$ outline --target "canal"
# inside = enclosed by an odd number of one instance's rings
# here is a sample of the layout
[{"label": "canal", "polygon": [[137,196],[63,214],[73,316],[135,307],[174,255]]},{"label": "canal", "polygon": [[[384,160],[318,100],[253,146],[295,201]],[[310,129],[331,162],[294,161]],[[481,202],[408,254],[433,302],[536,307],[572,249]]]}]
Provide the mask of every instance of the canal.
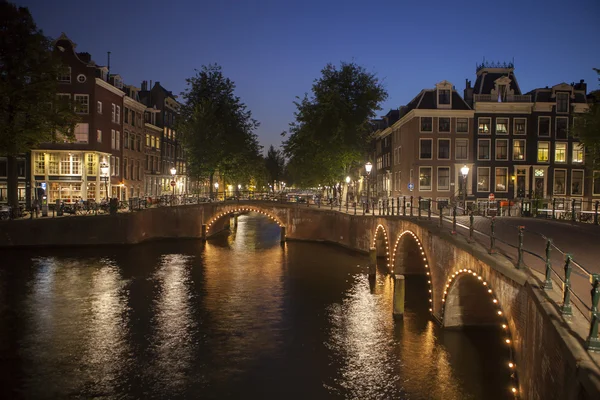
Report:
[{"label": "canal", "polygon": [[279,245],[279,227],[258,214],[240,215],[238,225],[231,233],[204,244],[198,241],[175,241],[153,242],[131,247],[109,247],[71,250],[3,251],[0,266],[0,398],[56,399],[65,398],[148,399],[152,398],[189,399],[509,399],[508,353],[497,328],[475,328],[458,331],[444,330],[429,316],[426,278],[418,276],[407,276],[406,313],[403,321],[392,320],[392,280],[381,272],[373,285],[366,277],[368,257],[323,244],[292,242]]}]

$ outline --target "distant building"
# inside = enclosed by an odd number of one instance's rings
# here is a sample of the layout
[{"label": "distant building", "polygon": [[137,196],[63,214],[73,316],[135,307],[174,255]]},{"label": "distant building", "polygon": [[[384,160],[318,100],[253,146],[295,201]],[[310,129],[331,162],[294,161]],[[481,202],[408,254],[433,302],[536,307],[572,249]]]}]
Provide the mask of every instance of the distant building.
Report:
[{"label": "distant building", "polygon": [[139,101],[139,90],[133,86],[129,85],[125,85],[124,90],[127,95],[124,98],[123,125],[123,156],[122,167],[125,199],[143,197],[145,193],[146,149],[145,139],[146,135],[145,118],[146,106]]},{"label": "distant building", "polygon": [[392,196],[392,139],[390,127],[399,119],[399,110],[390,110],[381,120],[372,121],[378,129],[375,133],[375,161],[373,171],[371,174],[375,185],[375,189],[372,194],[375,198],[386,199]]}]

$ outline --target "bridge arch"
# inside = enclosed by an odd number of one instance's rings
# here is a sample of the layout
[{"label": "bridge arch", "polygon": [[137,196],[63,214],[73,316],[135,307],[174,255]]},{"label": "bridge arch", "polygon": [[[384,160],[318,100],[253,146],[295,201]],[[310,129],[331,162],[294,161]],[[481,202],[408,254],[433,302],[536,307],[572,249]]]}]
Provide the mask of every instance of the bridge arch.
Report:
[{"label": "bridge arch", "polygon": [[405,230],[400,233],[396,239],[392,253],[390,270],[393,275],[396,261],[399,244],[403,237],[407,236],[412,238],[415,242],[418,248],[419,252],[418,256],[422,259],[425,271],[427,277],[428,289],[429,312],[436,317],[433,310],[434,306],[434,297],[432,279],[429,266],[429,261],[427,256],[425,252],[425,248],[422,242],[416,234],[411,230]]},{"label": "bridge arch", "polygon": [[[449,276],[444,288],[442,300],[442,313],[441,317],[444,327],[454,327],[468,325],[487,325],[494,324],[502,329],[503,334],[502,343],[508,349],[509,357],[507,364],[512,380],[510,389],[513,394],[517,394],[519,386],[517,374],[517,367],[515,361],[515,350],[508,320],[498,298],[491,286],[484,277],[471,269],[462,268],[452,272]],[[460,309],[463,304],[459,301],[466,296],[471,303],[466,303],[467,312],[463,315]],[[486,293],[491,300],[488,305],[482,305],[480,297]],[[463,316],[470,318],[481,318],[478,322],[463,320]],[[462,288],[467,288],[467,294],[460,290],[460,284],[469,283]],[[474,292],[479,292],[476,298],[470,294]],[[482,316],[481,312],[488,314]],[[482,288],[484,290],[472,290]],[[480,288],[473,288],[480,285]],[[479,309],[479,312],[472,312]]]},{"label": "bridge arch", "polygon": [[[386,266],[389,270],[390,266],[390,256],[389,254],[390,250],[388,234],[383,224],[378,224],[375,231],[371,245],[371,247],[376,248],[378,258],[385,256],[386,260]],[[378,241],[384,243],[384,246],[378,246]]]},{"label": "bridge arch", "polygon": [[246,205],[232,205],[220,210],[210,217],[207,222],[206,226],[207,235],[209,235],[211,229],[219,219],[238,212],[255,212],[263,215],[267,217],[277,224],[281,228],[286,227],[283,223],[277,216],[262,209],[258,207]]}]

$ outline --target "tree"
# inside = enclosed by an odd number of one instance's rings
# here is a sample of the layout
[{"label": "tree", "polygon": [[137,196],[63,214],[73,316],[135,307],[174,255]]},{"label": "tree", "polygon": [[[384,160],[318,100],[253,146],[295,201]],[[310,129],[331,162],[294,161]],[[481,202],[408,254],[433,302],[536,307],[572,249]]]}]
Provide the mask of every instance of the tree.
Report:
[{"label": "tree", "polygon": [[268,175],[268,183],[272,185],[273,189],[275,186],[275,181],[281,181],[283,177],[285,165],[285,159],[281,151],[276,149],[271,145],[267,153],[265,160],[265,165]]},{"label": "tree", "polygon": [[[235,85],[230,79],[223,76],[221,67],[215,64],[202,67],[194,76],[186,80],[188,87],[182,95],[185,101],[181,109],[181,116],[178,123],[178,131],[188,158],[188,169],[191,177],[208,178],[210,183],[210,193],[212,197],[213,179],[216,172],[231,179],[238,179],[252,171],[246,167],[259,164],[261,147],[254,131],[259,125],[240,98],[234,95]],[[235,180],[231,183],[236,184]]]},{"label": "tree", "polygon": [[284,143],[284,153],[289,159],[289,171],[295,181],[305,186],[330,185],[342,181],[352,168],[362,163],[370,138],[371,129],[370,122],[375,116],[375,112],[381,109],[380,105],[387,97],[387,93],[376,76],[357,64],[341,62],[340,69],[329,63],[321,72],[322,76],[313,83],[311,98],[306,94],[302,99],[294,103],[297,109],[295,113],[296,121],[290,124],[289,137]]},{"label": "tree", "polygon": [[77,117],[70,102],[59,101],[57,97],[58,85],[58,77],[64,67],[53,52],[51,39],[45,36],[37,27],[28,9],[0,0],[0,154],[7,155],[8,173],[8,202],[13,208],[13,214],[18,210],[18,187],[17,156],[37,147],[42,143],[55,140],[58,133],[63,138],[72,139]]},{"label": "tree", "polygon": [[[586,156],[592,164],[596,166],[600,164],[600,91],[596,91],[592,92],[591,101],[589,103],[589,110],[581,115],[578,115],[577,122],[573,128],[572,133],[574,136],[579,137],[580,142],[584,145],[586,152]],[[593,68],[598,73],[600,82],[600,69]]]}]

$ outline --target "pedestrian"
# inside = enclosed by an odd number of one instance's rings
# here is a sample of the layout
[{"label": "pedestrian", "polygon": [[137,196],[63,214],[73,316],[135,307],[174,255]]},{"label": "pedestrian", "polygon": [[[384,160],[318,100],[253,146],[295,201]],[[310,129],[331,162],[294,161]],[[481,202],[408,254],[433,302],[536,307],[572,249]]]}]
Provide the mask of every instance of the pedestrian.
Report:
[{"label": "pedestrian", "polygon": [[39,214],[39,203],[37,198],[36,197],[33,201],[33,210],[35,213],[35,217],[38,218]]}]

